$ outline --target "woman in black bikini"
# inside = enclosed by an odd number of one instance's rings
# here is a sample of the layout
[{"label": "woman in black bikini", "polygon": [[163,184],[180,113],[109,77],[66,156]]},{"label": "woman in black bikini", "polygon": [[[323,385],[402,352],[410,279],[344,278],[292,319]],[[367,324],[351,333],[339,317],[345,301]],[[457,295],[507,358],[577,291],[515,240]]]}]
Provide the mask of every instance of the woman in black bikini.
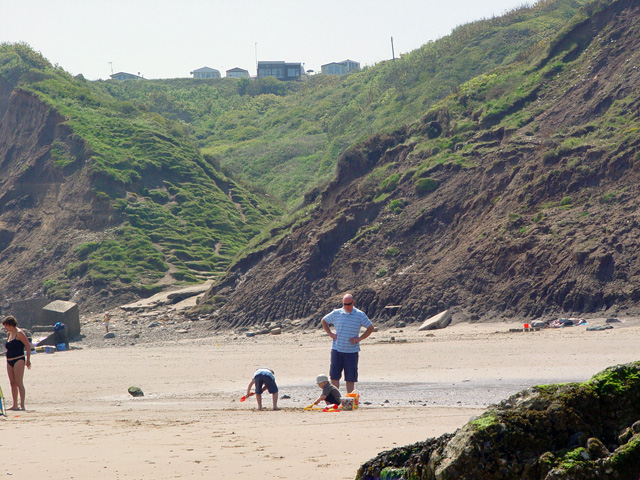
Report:
[{"label": "woman in black bikini", "polygon": [[[24,410],[25,390],[23,381],[25,366],[29,369],[31,368],[30,356],[31,352],[31,345],[24,332],[17,327],[17,322],[14,317],[10,316],[3,319],[3,325],[7,332],[8,340],[5,345],[6,349],[7,365],[7,371],[11,387],[13,402],[13,406],[8,410]],[[18,395],[20,399],[20,404],[18,407]]]}]

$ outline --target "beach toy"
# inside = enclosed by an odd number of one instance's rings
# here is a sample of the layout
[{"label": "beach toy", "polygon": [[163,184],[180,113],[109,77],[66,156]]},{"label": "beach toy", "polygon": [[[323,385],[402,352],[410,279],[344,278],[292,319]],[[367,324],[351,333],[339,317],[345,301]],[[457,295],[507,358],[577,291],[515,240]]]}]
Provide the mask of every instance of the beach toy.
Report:
[{"label": "beach toy", "polygon": [[0,416],[7,416],[4,404],[4,399],[1,387],[0,388]]},{"label": "beach toy", "polygon": [[322,410],[324,412],[339,412],[341,411],[339,407],[339,405],[335,404],[331,405],[329,405]]},{"label": "beach toy", "polygon": [[360,395],[358,391],[356,390],[351,391],[353,392],[347,393],[346,397],[348,398],[352,398],[353,400],[353,409],[357,409],[359,405],[359,401]]},{"label": "beach toy", "polygon": [[343,411],[347,411],[355,409],[354,404],[354,398],[352,397],[341,398],[341,404],[340,406]]},{"label": "beach toy", "polygon": [[[246,401],[247,397],[246,395],[245,395],[241,397],[241,402],[242,402]],[[256,393],[252,392],[248,395],[249,397],[254,395]]]},{"label": "beach toy", "polygon": [[312,411],[333,412],[337,412],[341,411],[338,405],[337,404],[331,405],[329,405],[323,408],[324,407],[317,406],[316,404],[312,404],[310,405],[302,408],[306,411]]}]

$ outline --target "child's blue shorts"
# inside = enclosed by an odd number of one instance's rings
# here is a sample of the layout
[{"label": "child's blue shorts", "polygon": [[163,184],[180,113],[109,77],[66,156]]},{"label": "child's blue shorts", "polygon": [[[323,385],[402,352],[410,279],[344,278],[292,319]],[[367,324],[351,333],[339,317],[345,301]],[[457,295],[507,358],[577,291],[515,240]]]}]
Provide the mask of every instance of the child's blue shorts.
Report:
[{"label": "child's blue shorts", "polygon": [[264,386],[266,385],[267,389],[269,393],[273,394],[278,392],[278,388],[276,383],[274,379],[267,375],[257,374],[254,378],[255,386],[255,390],[256,394],[261,394]]}]

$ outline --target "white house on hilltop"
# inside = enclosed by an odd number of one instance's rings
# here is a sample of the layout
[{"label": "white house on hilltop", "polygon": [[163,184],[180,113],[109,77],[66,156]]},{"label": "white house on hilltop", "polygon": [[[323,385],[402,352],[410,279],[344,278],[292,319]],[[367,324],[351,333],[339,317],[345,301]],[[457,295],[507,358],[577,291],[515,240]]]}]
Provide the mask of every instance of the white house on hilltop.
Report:
[{"label": "white house on hilltop", "polygon": [[237,67],[225,71],[227,77],[242,78],[250,78],[250,75],[248,71],[244,69]]},{"label": "white house on hilltop", "polygon": [[124,72],[119,72],[114,74],[110,75],[111,79],[118,81],[128,80],[132,80],[145,79],[141,76]]},{"label": "white house on hilltop", "polygon": [[190,72],[194,79],[204,79],[221,78],[220,71],[209,67],[203,67]]},{"label": "white house on hilltop", "polygon": [[354,71],[360,70],[360,63],[355,61],[349,60],[345,60],[341,62],[334,62],[326,64],[321,66],[321,71],[323,74],[344,75],[349,72]]}]

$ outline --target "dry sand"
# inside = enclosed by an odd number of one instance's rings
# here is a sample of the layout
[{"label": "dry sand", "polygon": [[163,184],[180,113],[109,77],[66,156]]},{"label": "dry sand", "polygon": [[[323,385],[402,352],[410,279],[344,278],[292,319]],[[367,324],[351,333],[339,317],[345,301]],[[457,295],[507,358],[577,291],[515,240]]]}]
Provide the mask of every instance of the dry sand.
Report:
[{"label": "dry sand", "polygon": [[[639,360],[637,350],[640,321],[630,320],[609,331],[587,332],[585,327],[550,329],[532,333],[508,332],[515,324],[460,324],[430,333],[417,331],[417,326],[376,332],[363,343],[360,362],[361,408],[354,412],[326,413],[302,410],[320,393],[314,376],[328,371],[330,340],[318,331],[248,338],[225,333],[210,338],[111,348],[75,348],[66,352],[33,355],[33,368],[26,373],[27,412],[9,412],[8,418],[0,418],[0,476],[15,479],[132,479],[215,478],[352,479],[360,465],[381,451],[454,431],[491,404],[530,385],[586,380],[607,366]],[[255,368],[268,365],[275,370],[281,396],[279,412],[256,410],[255,399],[239,402]],[[126,389],[134,384],[146,392],[143,398],[131,398]],[[5,374],[0,379],[5,396],[11,395]],[[270,395],[264,395],[265,405],[271,406]]]}]

